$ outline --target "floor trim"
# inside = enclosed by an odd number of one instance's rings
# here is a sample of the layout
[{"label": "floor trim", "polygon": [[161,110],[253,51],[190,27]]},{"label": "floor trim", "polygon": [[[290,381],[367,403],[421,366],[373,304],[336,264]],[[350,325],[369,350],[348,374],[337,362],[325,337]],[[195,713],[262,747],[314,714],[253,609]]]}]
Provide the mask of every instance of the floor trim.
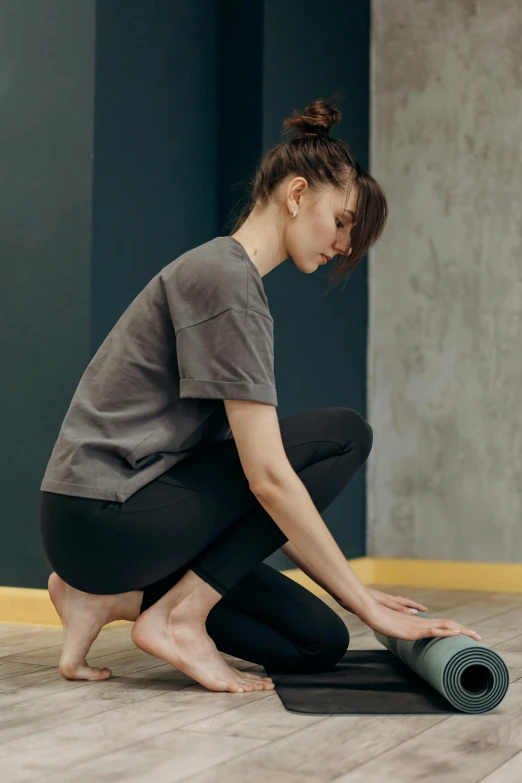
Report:
[{"label": "floor trim", "polygon": [[[400,559],[362,557],[347,561],[364,584],[397,585],[409,587],[515,593],[522,593],[522,564]],[[46,589],[10,587],[0,587],[0,623],[18,625],[31,625],[45,627],[62,627],[59,619]],[[282,571],[316,595],[324,595],[324,590],[307,577],[299,568]],[[128,621],[116,621],[109,626],[125,625]],[[413,592],[411,598],[415,599]]]}]

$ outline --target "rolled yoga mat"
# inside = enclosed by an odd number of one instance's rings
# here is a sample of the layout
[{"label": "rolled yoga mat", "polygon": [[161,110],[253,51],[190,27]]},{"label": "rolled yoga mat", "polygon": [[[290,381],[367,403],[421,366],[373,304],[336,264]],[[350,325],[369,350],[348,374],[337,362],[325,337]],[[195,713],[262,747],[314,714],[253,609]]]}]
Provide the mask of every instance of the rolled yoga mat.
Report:
[{"label": "rolled yoga mat", "polygon": [[[509,671],[504,661],[498,654],[481,643],[463,634],[453,637],[435,637],[409,641],[387,636],[374,631],[374,635],[380,643],[436,690],[459,711],[470,714],[482,714],[490,711],[500,704],[507,692],[509,684]],[[423,612],[417,612],[417,617],[429,618],[433,616]]]},{"label": "rolled yoga mat", "polygon": [[[506,664],[500,656],[480,643],[462,634],[455,637],[432,637],[414,641],[407,641],[373,633],[386,650],[347,650],[342,660],[329,672],[303,673],[278,670],[265,666],[266,673],[273,678],[276,690],[285,708],[290,711],[309,714],[373,715],[486,713],[498,706],[506,694],[509,682],[509,674]],[[429,618],[429,614],[419,612],[417,616]]]}]

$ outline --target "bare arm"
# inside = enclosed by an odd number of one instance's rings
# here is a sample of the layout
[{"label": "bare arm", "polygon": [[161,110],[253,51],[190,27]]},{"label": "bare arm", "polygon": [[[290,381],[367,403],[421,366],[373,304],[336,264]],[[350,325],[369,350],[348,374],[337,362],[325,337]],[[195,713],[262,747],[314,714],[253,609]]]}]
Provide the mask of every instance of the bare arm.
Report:
[{"label": "bare arm", "polygon": [[256,497],[293,545],[304,571],[338,601],[342,601],[352,608],[356,614],[365,613],[365,609],[374,603],[366,587],[352,570],[316,508],[304,484],[294,472],[294,478],[289,477],[278,485],[270,484],[256,490]]},{"label": "bare arm", "polygon": [[327,587],[316,572],[312,569],[310,565],[298,551],[295,546],[291,541],[287,541],[280,549],[286,556],[292,560],[295,565],[313,581],[327,592],[329,592]]},{"label": "bare arm", "polygon": [[282,441],[276,410],[273,406],[258,402],[238,400],[224,400],[225,406],[242,466],[252,492],[314,572],[313,581],[320,579],[320,583],[329,594],[349,605],[359,617],[374,606],[375,602],[368,590],[352,570],[316,508],[307,489],[289,462]]}]

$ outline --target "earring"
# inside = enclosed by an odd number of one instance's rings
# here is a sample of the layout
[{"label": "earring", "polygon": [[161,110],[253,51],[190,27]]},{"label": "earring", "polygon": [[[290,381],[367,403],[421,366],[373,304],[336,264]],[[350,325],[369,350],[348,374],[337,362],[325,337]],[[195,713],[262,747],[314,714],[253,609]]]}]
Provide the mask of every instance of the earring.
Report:
[{"label": "earring", "polygon": [[295,209],[294,209],[291,215],[292,218],[295,218],[297,214],[297,210]]}]

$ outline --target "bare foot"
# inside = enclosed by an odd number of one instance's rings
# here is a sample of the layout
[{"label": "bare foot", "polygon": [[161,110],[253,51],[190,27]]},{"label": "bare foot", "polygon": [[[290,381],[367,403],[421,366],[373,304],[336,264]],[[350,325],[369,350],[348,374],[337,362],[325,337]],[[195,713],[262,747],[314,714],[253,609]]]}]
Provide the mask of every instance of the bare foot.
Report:
[{"label": "bare foot", "polygon": [[[228,665],[207,633],[205,626],[206,615],[201,616],[195,603],[189,600],[169,609],[164,596],[139,616],[131,631],[131,638],[137,647],[171,664],[210,690],[217,691],[242,692],[275,688],[272,679],[241,671]],[[170,592],[177,590],[175,585]]]},{"label": "bare foot", "polygon": [[112,675],[111,670],[106,668],[100,669],[89,666],[86,660],[86,655],[104,625],[118,619],[134,620],[138,617],[143,593],[138,591],[113,595],[95,595],[77,590],[63,581],[54,571],[48,579],[48,592],[63,625],[64,643],[59,668],[60,673],[64,678],[72,680],[106,680]]},{"label": "bare foot", "polygon": [[172,613],[166,623],[163,613],[155,610],[155,604],[139,616],[131,631],[131,637],[137,647],[169,663],[185,673],[210,690],[215,691],[243,692],[255,690],[271,689],[275,687],[271,679],[246,672],[242,672],[228,665],[207,633],[204,625],[197,621],[179,620]]}]

